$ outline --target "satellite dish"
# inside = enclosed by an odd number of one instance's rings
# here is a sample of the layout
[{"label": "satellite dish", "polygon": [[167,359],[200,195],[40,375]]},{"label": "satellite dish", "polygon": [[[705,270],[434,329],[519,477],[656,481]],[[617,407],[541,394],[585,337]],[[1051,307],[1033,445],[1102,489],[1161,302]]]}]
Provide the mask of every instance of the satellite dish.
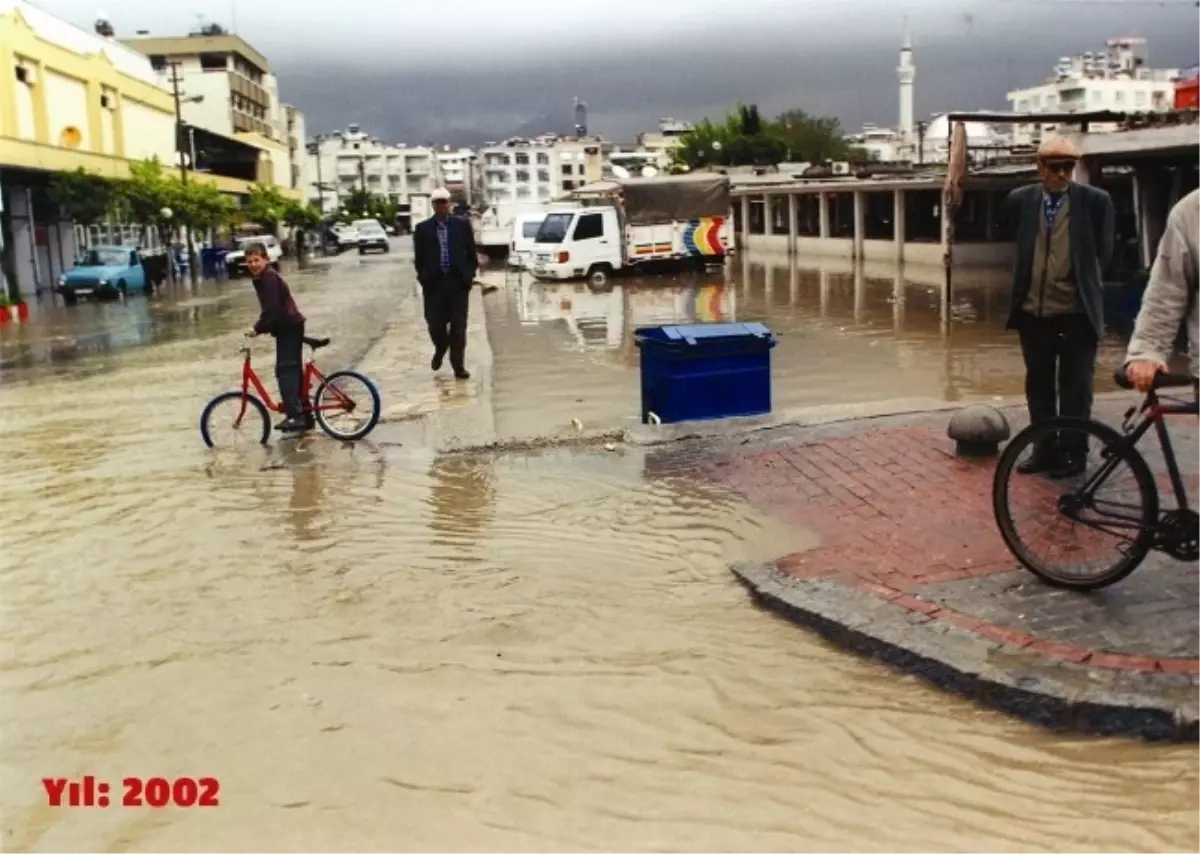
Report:
[{"label": "satellite dish", "polygon": [[630,173],[625,167],[618,165],[612,165],[612,171],[615,177],[622,179],[627,179],[631,177]]},{"label": "satellite dish", "polygon": [[645,178],[650,178],[654,177],[658,174],[658,170],[653,166],[648,165],[642,168],[641,172],[641,176]]}]

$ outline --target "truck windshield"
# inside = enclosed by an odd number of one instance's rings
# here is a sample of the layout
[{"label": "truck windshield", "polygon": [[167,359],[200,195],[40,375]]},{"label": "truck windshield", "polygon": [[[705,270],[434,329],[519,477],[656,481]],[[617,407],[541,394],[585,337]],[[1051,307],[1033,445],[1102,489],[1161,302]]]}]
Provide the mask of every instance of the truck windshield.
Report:
[{"label": "truck windshield", "polygon": [[550,213],[545,219],[536,233],[535,242],[540,243],[562,243],[566,235],[571,222],[574,217],[574,213]]}]

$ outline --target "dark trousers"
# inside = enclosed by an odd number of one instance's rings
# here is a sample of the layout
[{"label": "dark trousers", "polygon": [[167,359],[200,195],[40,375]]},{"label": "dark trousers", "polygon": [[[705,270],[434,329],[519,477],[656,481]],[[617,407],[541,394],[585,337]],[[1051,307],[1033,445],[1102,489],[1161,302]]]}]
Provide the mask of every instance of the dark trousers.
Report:
[{"label": "dark trousers", "polygon": [[[1091,416],[1095,363],[1098,343],[1095,331],[1086,315],[1074,314],[1042,318],[1023,313],[1018,328],[1026,371],[1025,392],[1031,422],[1035,423],[1058,415],[1086,418]],[[1086,452],[1086,448],[1061,448],[1068,452]],[[1044,448],[1045,453],[1056,449]]]},{"label": "dark trousers", "polygon": [[300,324],[282,328],[276,332],[276,363],[275,372],[282,403],[288,419],[300,420],[303,416],[303,403],[301,395],[304,325]]},{"label": "dark trousers", "polygon": [[425,318],[431,341],[438,355],[444,356],[448,350],[452,369],[462,370],[464,366],[470,287],[470,283],[463,283],[457,273],[451,272],[426,280],[422,285]]}]

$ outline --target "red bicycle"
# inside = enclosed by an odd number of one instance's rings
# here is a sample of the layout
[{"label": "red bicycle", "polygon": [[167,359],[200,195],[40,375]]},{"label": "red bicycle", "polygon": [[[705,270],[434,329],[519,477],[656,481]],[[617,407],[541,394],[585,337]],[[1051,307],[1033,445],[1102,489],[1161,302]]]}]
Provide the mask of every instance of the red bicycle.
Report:
[{"label": "red bicycle", "polygon": [[[340,370],[326,376],[321,373],[310,356],[302,371],[301,390],[305,417],[310,427],[316,424],[330,437],[342,441],[355,441],[368,435],[379,421],[381,410],[380,396],[374,384],[362,374],[349,370]],[[284,413],[283,404],[274,402],[252,367],[249,337],[245,336],[239,351],[244,357],[240,389],[220,393],[206,405],[201,415],[200,430],[205,443],[210,449],[227,443],[217,441],[225,436],[225,425],[232,426],[232,438],[228,444],[237,444],[239,439],[248,439],[259,444],[267,444],[271,429],[269,412]],[[305,337],[304,342],[313,352],[328,345],[331,339]],[[315,393],[309,394],[315,384]]]}]

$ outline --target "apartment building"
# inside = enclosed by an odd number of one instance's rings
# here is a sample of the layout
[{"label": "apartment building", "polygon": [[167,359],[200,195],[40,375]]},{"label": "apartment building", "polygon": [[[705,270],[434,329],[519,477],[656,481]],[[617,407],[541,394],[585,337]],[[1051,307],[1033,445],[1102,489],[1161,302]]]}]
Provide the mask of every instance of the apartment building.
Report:
[{"label": "apartment building", "polygon": [[290,166],[289,186],[307,196],[309,186],[312,180],[308,175],[309,159],[307,148],[306,124],[304,114],[291,104],[281,104],[282,123],[279,131],[282,140],[286,141]]},{"label": "apartment building", "polygon": [[[1104,111],[1123,112],[1165,112],[1174,108],[1174,84],[1180,75],[1178,69],[1154,69],[1145,67],[1145,39],[1124,37],[1109,39],[1104,50],[1062,57],[1049,78],[1036,85],[1009,92],[1006,96],[1015,113],[1054,114]],[[1058,128],[1055,122],[1016,124],[1013,131],[1013,143],[1018,145],[1035,144],[1046,134]],[[1116,128],[1111,124],[1093,123],[1088,131],[1100,132]]]},{"label": "apartment building", "polygon": [[238,36],[229,34],[216,25],[211,25],[183,37],[161,37],[141,36],[121,40],[124,44],[148,56],[161,84],[169,88],[173,67],[180,78],[188,96],[181,105],[183,121],[229,137],[239,133],[254,133],[270,139],[276,138],[276,126],[272,121],[278,110],[277,83],[270,74],[267,58]]},{"label": "apartment building", "polygon": [[476,152],[469,148],[454,149],[444,145],[437,155],[446,189],[453,195],[461,195],[469,205],[475,202],[479,194],[479,185],[478,158]]},{"label": "apartment building", "polygon": [[345,130],[319,136],[307,156],[307,197],[329,214],[339,209],[342,197],[357,188],[390,198],[399,205],[401,220],[418,221],[432,215],[429,199],[433,191],[444,183],[437,151],[423,146],[390,145],[363,132],[358,124],[350,124]]},{"label": "apartment building", "polygon": [[531,203],[548,202],[571,190],[603,178],[603,161],[600,141],[596,139],[571,139],[548,135],[534,139],[514,138],[483,148],[479,154],[482,165],[484,201],[491,206],[510,203]]}]

